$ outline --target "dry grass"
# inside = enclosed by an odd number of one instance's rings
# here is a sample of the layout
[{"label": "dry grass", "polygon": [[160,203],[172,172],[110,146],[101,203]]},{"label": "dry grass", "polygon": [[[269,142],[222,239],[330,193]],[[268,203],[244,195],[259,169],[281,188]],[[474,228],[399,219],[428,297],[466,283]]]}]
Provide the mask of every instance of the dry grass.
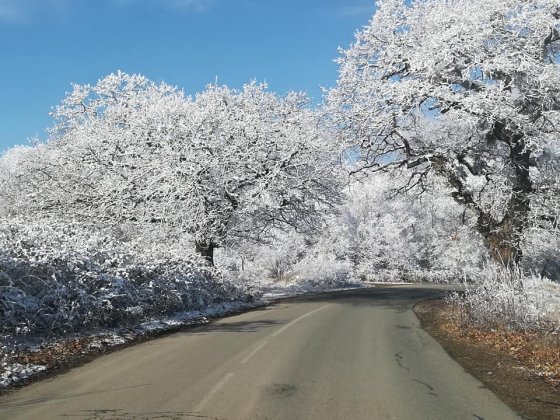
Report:
[{"label": "dry grass", "polygon": [[451,335],[468,342],[481,344],[497,352],[512,357],[532,372],[560,390],[560,335],[552,333],[553,328],[544,326],[540,329],[512,331],[504,326],[487,329],[470,325],[465,320],[469,318],[463,313],[463,309],[456,304],[449,303],[440,308],[440,319],[445,321],[440,327]]},{"label": "dry grass", "polygon": [[543,419],[560,419],[560,334],[550,334],[551,329],[514,331],[498,327],[487,329],[467,324],[468,317],[462,312],[460,306],[444,300],[428,300],[415,305],[415,311],[423,326],[446,350],[453,358],[494,392],[517,412],[526,418]]},{"label": "dry grass", "polygon": [[35,351],[19,353],[13,357],[13,362],[24,364],[32,364],[43,365],[49,368],[52,368],[62,364],[69,358],[78,354],[85,354],[91,352],[89,345],[96,339],[93,337],[83,337],[85,338],[65,340],[47,345],[42,346]]}]

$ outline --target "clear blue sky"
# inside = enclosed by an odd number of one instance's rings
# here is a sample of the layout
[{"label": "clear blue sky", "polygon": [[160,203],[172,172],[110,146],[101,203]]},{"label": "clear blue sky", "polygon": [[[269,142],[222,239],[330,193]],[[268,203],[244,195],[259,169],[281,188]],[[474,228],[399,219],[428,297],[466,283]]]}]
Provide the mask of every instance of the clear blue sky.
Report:
[{"label": "clear blue sky", "polygon": [[281,93],[291,89],[308,91],[317,102],[321,99],[320,86],[333,86],[337,76],[337,65],[332,61],[338,56],[338,46],[346,47],[352,42],[355,31],[365,25],[371,17],[375,8],[373,0],[19,0],[0,0],[0,152],[16,144],[27,144],[29,137],[45,138],[44,130],[52,124],[48,112],[71,88],[71,83],[93,83],[108,74],[120,70],[130,73],[140,73],[156,81],[164,81],[183,89],[189,94],[199,91],[218,77],[218,83],[238,88],[252,79],[268,82],[270,88]]}]

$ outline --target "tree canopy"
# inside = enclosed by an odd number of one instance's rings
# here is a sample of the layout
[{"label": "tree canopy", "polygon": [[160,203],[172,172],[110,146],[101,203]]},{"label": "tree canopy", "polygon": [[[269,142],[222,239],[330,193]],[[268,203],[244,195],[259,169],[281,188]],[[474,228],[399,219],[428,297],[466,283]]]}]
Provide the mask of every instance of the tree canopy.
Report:
[{"label": "tree canopy", "polygon": [[[329,110],[345,141],[362,149],[363,169],[386,171],[406,168],[410,176],[402,189],[425,188],[428,176],[433,173],[443,176],[453,189],[453,197],[476,213],[477,226],[493,258],[505,264],[516,263],[521,259],[521,240],[529,221],[533,197],[541,180],[557,172],[560,147],[559,131],[560,127],[560,6],[556,0],[519,1],[515,0],[436,0],[416,1],[411,4],[401,0],[378,1],[378,10],[369,24],[356,35],[356,42],[340,56],[340,74],[337,87],[328,94]],[[541,219],[551,220],[556,215],[542,214]]]},{"label": "tree canopy", "polygon": [[252,83],[238,91],[214,85],[192,98],[166,84],[156,84],[143,77],[119,72],[102,79],[94,86],[77,86],[53,112],[56,122],[49,141],[29,151],[24,159],[29,170],[12,172],[19,194],[27,198],[21,212],[108,225],[126,222],[165,224],[193,236],[198,251],[212,261],[213,250],[234,238],[263,240],[275,230],[287,227],[306,230],[318,227],[321,219],[321,209],[336,205],[338,192],[334,161],[338,158],[328,146],[305,94],[292,92],[283,97],[267,91],[265,85]]}]

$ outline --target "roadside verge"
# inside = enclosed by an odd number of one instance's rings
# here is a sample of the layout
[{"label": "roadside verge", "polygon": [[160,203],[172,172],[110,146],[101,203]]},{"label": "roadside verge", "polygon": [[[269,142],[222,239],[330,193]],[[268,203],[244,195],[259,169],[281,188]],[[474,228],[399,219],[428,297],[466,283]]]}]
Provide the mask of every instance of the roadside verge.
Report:
[{"label": "roadside verge", "polygon": [[516,333],[501,331],[486,331],[462,325],[452,304],[442,299],[431,299],[416,303],[414,310],[424,329],[468,372],[478,379],[514,410],[528,419],[560,419],[560,368],[557,364],[560,360],[560,336],[553,337],[533,332]]}]

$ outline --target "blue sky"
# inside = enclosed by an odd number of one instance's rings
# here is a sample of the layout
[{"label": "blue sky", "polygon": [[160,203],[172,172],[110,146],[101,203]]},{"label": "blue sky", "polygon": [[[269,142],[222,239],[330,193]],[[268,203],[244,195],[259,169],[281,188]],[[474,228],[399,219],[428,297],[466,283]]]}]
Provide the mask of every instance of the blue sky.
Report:
[{"label": "blue sky", "polygon": [[44,130],[52,124],[48,112],[71,88],[71,83],[94,83],[105,75],[120,70],[130,73],[140,73],[156,81],[164,81],[183,89],[189,94],[199,91],[218,77],[218,83],[238,88],[250,80],[266,81],[271,89],[282,93],[291,89],[308,91],[316,101],[320,100],[320,86],[334,86],[337,75],[337,65],[332,61],[338,56],[337,47],[346,47],[352,42],[355,31],[365,25],[371,17],[375,6],[372,0],[42,0],[0,0],[0,151],[17,144],[27,144],[29,137],[45,138]]}]

